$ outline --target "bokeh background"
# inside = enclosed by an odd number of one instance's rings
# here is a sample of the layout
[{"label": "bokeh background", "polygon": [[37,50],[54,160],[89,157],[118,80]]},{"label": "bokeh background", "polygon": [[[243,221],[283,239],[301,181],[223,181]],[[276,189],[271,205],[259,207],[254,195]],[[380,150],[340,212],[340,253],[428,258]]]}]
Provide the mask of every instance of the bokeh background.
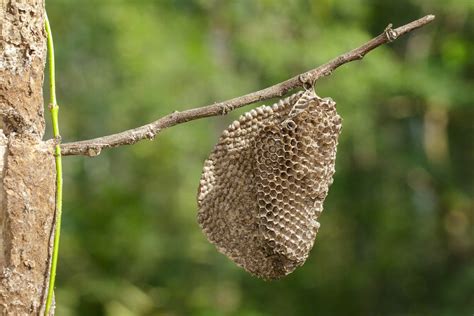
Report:
[{"label": "bokeh background", "polygon": [[221,254],[205,239],[196,222],[196,194],[202,165],[222,130],[250,106],[225,116],[195,121],[163,131],[155,141],[105,151],[97,158],[65,157],[65,205],[57,287],[58,315],[252,315],[472,315],[474,311],[474,127],[474,2],[467,0],[360,0],[230,1],[196,0],[156,1],[90,0],[47,0],[47,8],[55,37],[61,130],[64,141],[87,139],[136,127],[173,111],[205,105],[260,89],[317,66],[381,33],[389,22],[399,26],[431,12],[438,17],[433,23],[367,55],[363,61],[345,65],[330,76],[317,82],[316,93],[336,99],[344,123],[338,151],[335,180],[328,195],[316,244],[304,266],[280,281],[266,282],[252,277]]}]

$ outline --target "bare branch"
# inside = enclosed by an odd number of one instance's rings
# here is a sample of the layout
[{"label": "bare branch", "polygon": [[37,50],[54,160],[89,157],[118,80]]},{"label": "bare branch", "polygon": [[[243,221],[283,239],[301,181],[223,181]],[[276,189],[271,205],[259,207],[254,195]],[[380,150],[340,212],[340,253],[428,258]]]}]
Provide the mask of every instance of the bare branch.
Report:
[{"label": "bare branch", "polygon": [[61,147],[63,155],[77,155],[96,156],[100,153],[102,149],[126,145],[130,145],[144,139],[152,139],[163,129],[193,120],[201,118],[222,115],[226,114],[235,109],[246,105],[276,97],[281,97],[289,91],[307,84],[312,84],[317,80],[331,74],[333,70],[346,63],[356,60],[360,60],[369,52],[379,46],[392,41],[400,36],[405,34],[425,25],[434,20],[435,15],[427,15],[427,16],[392,30],[391,23],[384,31],[384,32],[361,46],[337,57],[329,62],[307,72],[303,73],[285,81],[259,91],[225,101],[206,106],[173,113],[165,116],[149,124],[119,133],[93,139],[62,144]]}]

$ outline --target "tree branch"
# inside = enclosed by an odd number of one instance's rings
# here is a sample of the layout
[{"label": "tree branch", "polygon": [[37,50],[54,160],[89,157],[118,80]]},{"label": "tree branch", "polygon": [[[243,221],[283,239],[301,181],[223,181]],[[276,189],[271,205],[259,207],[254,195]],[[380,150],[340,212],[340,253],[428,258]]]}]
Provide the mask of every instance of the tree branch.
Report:
[{"label": "tree branch", "polygon": [[206,117],[224,115],[237,108],[260,101],[276,97],[281,97],[289,91],[296,88],[309,84],[314,84],[315,81],[331,74],[333,70],[346,63],[356,60],[360,60],[369,52],[379,46],[392,41],[400,36],[405,34],[425,25],[434,20],[435,15],[429,15],[402,26],[392,30],[391,24],[385,29],[383,33],[357,48],[339,56],[325,64],[280,83],[274,85],[259,91],[225,101],[202,107],[187,110],[180,112],[174,112],[146,125],[115,134],[89,140],[67,143],[61,145],[61,149],[62,155],[78,155],[95,156],[99,155],[102,149],[126,145],[130,145],[144,139],[152,139],[163,129],[193,120]]}]

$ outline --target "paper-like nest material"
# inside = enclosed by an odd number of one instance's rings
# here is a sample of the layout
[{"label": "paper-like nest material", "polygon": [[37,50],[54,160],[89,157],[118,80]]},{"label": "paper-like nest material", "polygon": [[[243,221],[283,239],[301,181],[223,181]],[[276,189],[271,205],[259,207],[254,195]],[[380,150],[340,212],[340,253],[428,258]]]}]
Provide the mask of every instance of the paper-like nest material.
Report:
[{"label": "paper-like nest material", "polygon": [[323,209],[323,204],[335,171],[336,148],[341,128],[341,119],[336,111],[335,102],[329,98],[319,98],[312,89],[304,92],[299,92],[271,106],[261,106],[244,114],[224,131],[213,151],[205,162],[198,192],[198,221],[207,238],[223,253],[252,274],[265,279],[275,279],[286,275],[305,262],[312,247],[320,225],[317,220]]}]

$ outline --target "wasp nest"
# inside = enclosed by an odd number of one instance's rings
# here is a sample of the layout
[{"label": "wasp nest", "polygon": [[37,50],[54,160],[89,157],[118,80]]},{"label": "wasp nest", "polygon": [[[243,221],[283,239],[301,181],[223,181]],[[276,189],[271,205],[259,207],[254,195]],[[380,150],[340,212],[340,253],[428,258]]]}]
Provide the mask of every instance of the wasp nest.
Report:
[{"label": "wasp nest", "polygon": [[333,179],[337,142],[341,127],[341,119],[336,111],[335,102],[329,98],[319,98],[312,89],[304,92],[299,92],[271,106],[262,106],[244,114],[224,131],[213,151],[205,162],[198,192],[198,221],[208,239],[223,253],[252,274],[265,279],[273,279],[285,276],[304,263],[314,243],[315,237],[320,225],[317,220],[323,209],[323,203]]}]

